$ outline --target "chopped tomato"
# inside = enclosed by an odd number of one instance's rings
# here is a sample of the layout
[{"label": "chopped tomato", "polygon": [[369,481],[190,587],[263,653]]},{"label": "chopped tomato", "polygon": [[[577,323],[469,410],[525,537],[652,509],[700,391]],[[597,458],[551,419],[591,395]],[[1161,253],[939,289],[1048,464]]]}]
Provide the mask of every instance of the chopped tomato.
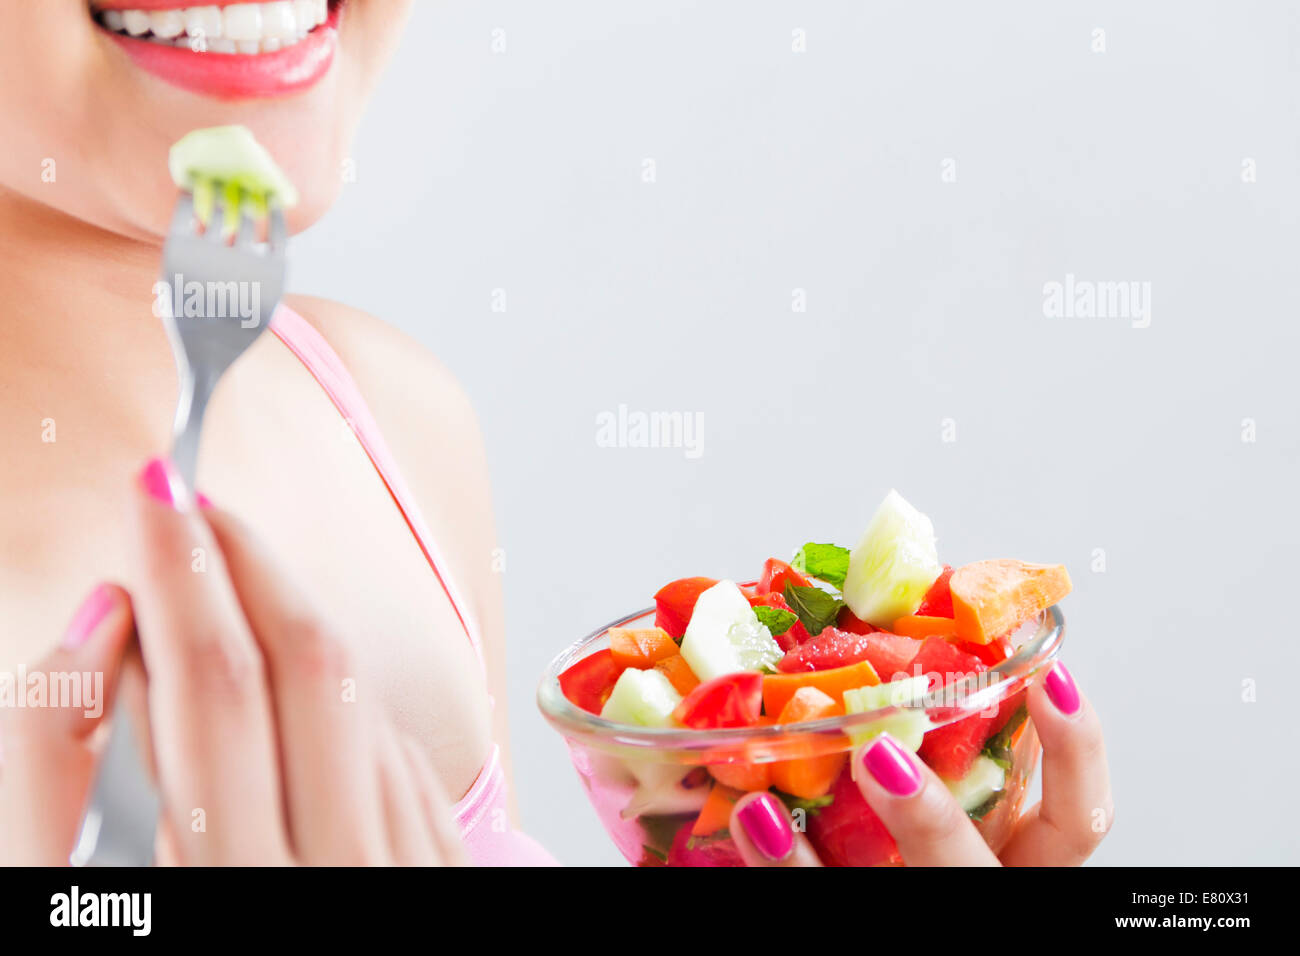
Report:
[{"label": "chopped tomato", "polygon": [[659,661],[665,658],[679,654],[679,646],[663,628],[636,629],[615,627],[608,630],[610,646],[615,662],[624,667],[649,668]]},{"label": "chopped tomato", "polygon": [[921,616],[944,617],[953,618],[953,606],[950,588],[950,580],[954,571],[951,566],[945,565],[941,573],[927,592],[915,614]]},{"label": "chopped tomato", "polygon": [[656,610],[656,625],[662,628],[675,639],[680,640],[684,635],[694,609],[695,604],[700,594],[717,583],[715,579],[704,577],[691,577],[668,583],[655,594]]},{"label": "chopped tomato", "polygon": [[880,684],[879,677],[869,661],[863,660],[848,666],[826,670],[766,675],[762,676],[762,698],[766,713],[778,715],[801,687],[815,687],[842,705],[844,690]]},{"label": "chopped tomato", "polygon": [[757,723],[762,713],[763,691],[763,675],[757,672],[742,672],[721,676],[700,684],[685,697],[673,712],[674,719],[684,726],[695,729],[742,727]]},{"label": "chopped tomato", "polygon": [[794,569],[787,563],[771,557],[764,563],[763,570],[756,588],[758,594],[776,593],[780,594],[784,592],[785,585],[789,583],[799,586],[810,586],[811,582],[803,575]]},{"label": "chopped tomato", "polygon": [[684,696],[688,694],[700,684],[700,680],[691,669],[689,665],[681,655],[677,654],[660,660],[654,664],[654,668],[665,675],[678,693]]},{"label": "chopped tomato", "polygon": [[877,630],[874,626],[856,617],[846,605],[838,613],[836,625],[839,630],[861,635],[869,634]]},{"label": "chopped tomato", "polygon": [[570,702],[583,709],[598,715],[606,702],[619,676],[625,668],[616,662],[611,651],[606,649],[588,656],[574,664],[559,676],[561,690]]},{"label": "chopped tomato", "polygon": [[1003,636],[983,645],[969,642],[958,641],[954,638],[949,639],[963,652],[976,656],[988,667],[995,667],[1011,656],[1016,651],[1008,636]]},{"label": "chopped tomato", "polygon": [[[772,635],[783,651],[789,651],[793,648],[810,640],[810,636],[801,621],[797,620],[783,633]],[[752,607],[762,606],[773,607],[793,613],[792,609],[781,593],[775,592],[747,596]]]}]

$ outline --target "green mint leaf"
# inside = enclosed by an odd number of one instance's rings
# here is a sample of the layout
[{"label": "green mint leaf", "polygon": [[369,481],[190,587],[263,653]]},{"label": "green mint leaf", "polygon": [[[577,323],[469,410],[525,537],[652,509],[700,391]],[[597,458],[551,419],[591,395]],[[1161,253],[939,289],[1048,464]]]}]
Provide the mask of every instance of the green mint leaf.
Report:
[{"label": "green mint leaf", "polygon": [[799,618],[794,612],[780,608],[760,605],[754,607],[754,611],[760,622],[767,627],[773,637],[785,633]]},{"label": "green mint leaf", "polygon": [[835,798],[829,794],[814,798],[802,798],[776,790],[777,795],[790,810],[802,810],[809,816],[815,815],[821,808],[831,805]]},{"label": "green mint leaf", "polygon": [[802,546],[790,564],[795,570],[828,583],[837,588],[842,588],[848,571],[850,555],[850,550],[831,544],[821,544],[809,542]]},{"label": "green mint leaf", "polygon": [[1013,759],[1012,744],[1012,737],[1027,718],[1027,707],[1022,704],[996,734],[988,740],[981,754],[988,757],[1005,770],[1010,770]]},{"label": "green mint leaf", "polygon": [[843,602],[843,601],[814,586],[800,586],[787,582],[784,591],[784,597],[810,635],[816,636],[827,626],[834,622]]}]

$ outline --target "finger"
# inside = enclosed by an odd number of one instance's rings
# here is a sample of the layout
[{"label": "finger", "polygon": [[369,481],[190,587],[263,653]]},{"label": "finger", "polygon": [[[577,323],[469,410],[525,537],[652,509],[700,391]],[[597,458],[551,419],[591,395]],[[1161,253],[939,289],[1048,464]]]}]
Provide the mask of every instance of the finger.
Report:
[{"label": "finger", "polygon": [[795,831],[790,812],[774,794],[764,791],[749,793],[737,801],[731,813],[729,831],[747,867],[816,867],[822,865],[804,834]]},{"label": "finger", "polygon": [[[66,865],[94,772],[96,757],[91,737],[111,710],[124,651],[132,635],[131,605],[126,593],[117,585],[103,584],[93,590],[72,618],[60,646],[28,671],[23,685],[12,685],[15,706],[0,707],[0,846],[5,864]],[[33,687],[43,688],[41,695],[33,696]]]},{"label": "finger", "polygon": [[470,863],[456,825],[451,801],[425,753],[413,738],[405,735],[401,741],[416,784],[422,808],[442,866],[468,866]]},{"label": "finger", "polygon": [[997,865],[997,859],[942,781],[927,767],[887,734],[881,734],[858,751],[851,762],[855,779],[865,799],[894,838],[904,862],[910,866],[976,866]]},{"label": "finger", "polygon": [[380,726],[380,750],[379,769],[384,805],[390,858],[399,866],[434,866],[439,860],[423,806],[420,800],[416,779],[408,762],[406,753],[395,731],[384,722]]},{"label": "finger", "polygon": [[156,458],[141,472],[133,508],[139,586],[133,597],[138,632],[149,681],[150,722],[162,793],[185,861],[200,864],[231,864],[272,861],[288,851],[281,808],[277,748],[262,659],[229,580],[221,552],[205,523],[185,504],[187,497],[170,464]]},{"label": "finger", "polygon": [[1101,723],[1085,698],[1078,691],[1068,670],[1059,661],[1041,682],[1031,687],[1027,698],[1028,710],[1043,747],[1043,796],[1040,804],[1025,815],[1001,856],[1006,865],[1060,866],[1080,864],[1090,856],[1111,826],[1114,812]]},{"label": "finger", "polygon": [[348,646],[325,625],[302,593],[247,529],[228,514],[209,506],[203,513],[225,557],[231,579],[266,664],[278,728],[291,834],[296,851],[304,862],[316,864],[381,862],[377,855],[388,842],[380,780],[374,773],[362,771],[376,766],[378,719],[374,709],[355,692],[358,670]]}]

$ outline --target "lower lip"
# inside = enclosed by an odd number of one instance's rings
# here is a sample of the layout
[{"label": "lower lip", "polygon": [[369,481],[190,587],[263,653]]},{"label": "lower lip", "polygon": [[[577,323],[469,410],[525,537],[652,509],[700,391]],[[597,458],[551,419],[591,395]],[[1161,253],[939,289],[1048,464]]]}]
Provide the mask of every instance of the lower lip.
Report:
[{"label": "lower lip", "polygon": [[296,44],[273,53],[239,54],[202,53],[109,32],[112,37],[138,66],[171,84],[201,94],[225,99],[268,98],[293,94],[310,88],[328,72],[336,54],[340,5],[332,5],[328,19]]}]

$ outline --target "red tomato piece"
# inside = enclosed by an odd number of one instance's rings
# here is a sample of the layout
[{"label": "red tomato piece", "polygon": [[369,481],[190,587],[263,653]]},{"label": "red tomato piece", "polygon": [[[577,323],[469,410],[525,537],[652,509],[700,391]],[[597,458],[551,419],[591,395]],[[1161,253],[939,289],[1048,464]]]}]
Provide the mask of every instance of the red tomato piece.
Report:
[{"label": "red tomato piece", "polygon": [[762,594],[773,593],[782,594],[787,582],[799,586],[810,586],[811,582],[803,575],[794,569],[787,563],[771,557],[764,564],[762,573],[756,587],[757,593]]},{"label": "red tomato piece", "polygon": [[[789,651],[793,648],[810,640],[810,636],[800,620],[796,620],[784,633],[772,635],[783,651]],[[781,593],[777,592],[749,595],[748,600],[752,607],[763,606],[772,607],[787,611],[793,612]]]},{"label": "red tomato piece", "polygon": [[655,594],[656,610],[656,626],[661,627],[675,639],[680,640],[684,635],[698,597],[704,591],[718,583],[715,579],[704,577],[691,577],[677,580],[666,585]]},{"label": "red tomato piece", "polygon": [[763,675],[757,672],[743,672],[721,676],[702,683],[683,699],[673,713],[673,718],[686,727],[700,729],[743,727],[757,723],[762,713]]},{"label": "red tomato piece", "polygon": [[584,658],[565,670],[558,678],[562,691],[567,699],[576,706],[598,715],[606,702],[619,676],[625,668],[614,660],[613,653],[606,648]]},{"label": "red tomato piece", "polygon": [[945,565],[940,575],[930,587],[915,614],[921,616],[943,617],[950,618],[954,617],[953,603],[949,583],[954,571],[951,566]]},{"label": "red tomato piece", "polygon": [[838,613],[836,625],[838,629],[852,633],[865,635],[878,630],[874,626],[856,617],[846,605]]}]

